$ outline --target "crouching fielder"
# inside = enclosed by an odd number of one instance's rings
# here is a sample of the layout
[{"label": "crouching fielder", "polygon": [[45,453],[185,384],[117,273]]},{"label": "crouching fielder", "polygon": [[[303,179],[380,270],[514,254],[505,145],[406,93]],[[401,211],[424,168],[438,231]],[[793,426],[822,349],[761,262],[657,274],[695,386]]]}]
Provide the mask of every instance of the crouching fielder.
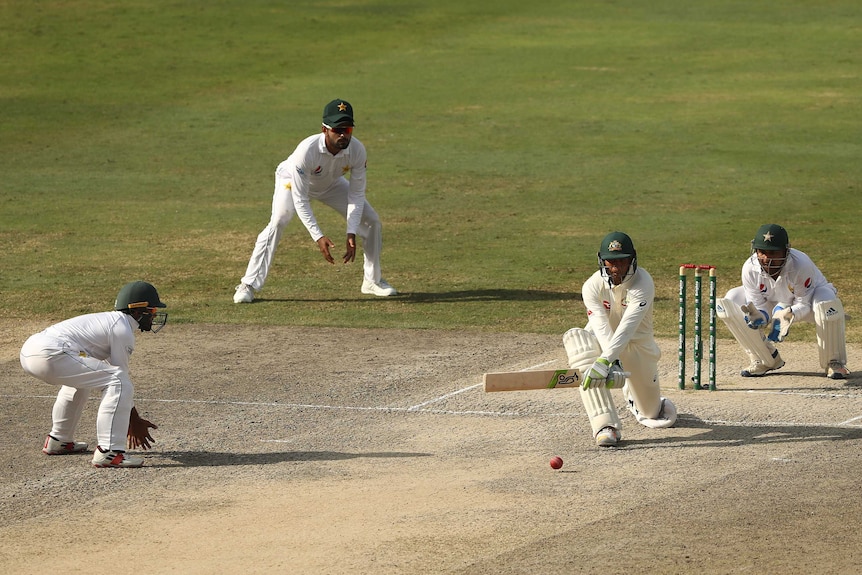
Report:
[{"label": "crouching fielder", "polygon": [[850,373],[846,366],[847,360],[845,340],[845,311],[835,288],[805,253],[791,248],[787,231],[779,224],[765,224],[758,229],[751,243],[751,254],[742,267],[742,285],[729,290],[723,299],[716,300],[716,311],[749,356],[751,364],[740,373],[744,377],[758,377],[785,365],[775,345],[786,337],[792,324],[797,321],[815,323],[820,365],[830,379],[845,379]]},{"label": "crouching fielder", "polygon": [[617,445],[621,437],[622,424],[609,389],[623,383],[622,391],[627,406],[640,424],[653,428],[671,427],[676,422],[676,408],[670,400],[660,396],[658,377],[658,363],[661,353],[654,339],[652,318],[655,287],[649,272],[637,266],[637,256],[631,238],[623,232],[612,232],[603,239],[598,254],[599,269],[583,284],[582,295],[588,318],[586,329],[574,328],[564,334],[563,339],[570,367],[581,370],[585,375],[580,392],[597,444],[604,447]]}]

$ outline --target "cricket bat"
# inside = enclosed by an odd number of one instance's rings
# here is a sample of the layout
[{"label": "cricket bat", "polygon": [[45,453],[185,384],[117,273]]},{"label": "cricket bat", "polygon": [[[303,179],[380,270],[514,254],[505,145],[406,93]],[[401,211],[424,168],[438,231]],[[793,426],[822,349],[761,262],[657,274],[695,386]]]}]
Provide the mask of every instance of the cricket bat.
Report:
[{"label": "cricket bat", "polygon": [[484,391],[488,392],[568,388],[577,389],[580,385],[582,378],[581,372],[576,369],[561,369],[559,370],[539,370],[508,372],[485,373],[483,377]]}]

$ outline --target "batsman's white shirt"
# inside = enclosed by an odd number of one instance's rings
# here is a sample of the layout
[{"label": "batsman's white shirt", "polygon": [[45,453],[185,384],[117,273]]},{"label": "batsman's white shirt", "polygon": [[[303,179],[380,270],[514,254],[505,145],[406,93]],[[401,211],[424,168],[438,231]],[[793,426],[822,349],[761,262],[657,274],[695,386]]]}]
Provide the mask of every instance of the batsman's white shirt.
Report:
[{"label": "batsman's white shirt", "polygon": [[319,198],[328,192],[336,182],[349,173],[348,201],[346,219],[346,234],[356,234],[359,227],[366,199],[366,170],[367,154],[364,146],[357,138],[352,138],[348,147],[333,155],[326,149],[324,132],[304,138],[291,155],[277,167],[276,176],[290,181],[290,187],[296,212],[315,242],[324,235],[319,226],[310,205],[310,199]]},{"label": "batsman's white shirt", "polygon": [[790,247],[787,259],[778,278],[774,279],[762,271],[756,255],[752,254],[742,267],[742,283],[746,300],[754,303],[757,308],[765,310],[771,314],[773,306],[778,303],[790,303],[794,316],[803,321],[809,321],[813,316],[813,304],[818,301],[832,299],[838,292],[806,254]]},{"label": "batsman's white shirt", "polygon": [[625,370],[633,373],[643,371],[651,380],[661,354],[654,337],[653,322],[653,305],[655,294],[654,281],[644,268],[639,268],[619,286],[610,286],[607,278],[601,270],[597,271],[582,285],[582,297],[588,316],[587,329],[595,334],[603,351],[603,357],[611,361],[620,360]]}]

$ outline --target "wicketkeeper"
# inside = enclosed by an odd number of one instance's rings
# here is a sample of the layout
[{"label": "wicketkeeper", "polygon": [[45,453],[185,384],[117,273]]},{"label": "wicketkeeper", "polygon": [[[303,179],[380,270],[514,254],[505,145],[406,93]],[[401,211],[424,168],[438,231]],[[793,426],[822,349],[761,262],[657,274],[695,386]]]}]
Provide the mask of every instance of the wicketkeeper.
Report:
[{"label": "wicketkeeper", "polygon": [[751,254],[742,267],[742,285],[730,289],[723,299],[716,300],[716,311],[748,355],[752,363],[740,373],[744,377],[758,377],[783,367],[785,363],[774,344],[783,341],[793,323],[798,321],[815,323],[820,365],[830,379],[845,379],[850,373],[846,366],[847,360],[845,340],[845,313],[836,289],[805,253],[791,247],[787,231],[779,224],[765,224],[758,229],[751,243]]},{"label": "wicketkeeper", "polygon": [[586,329],[574,328],[564,333],[563,340],[570,367],[581,370],[585,375],[580,393],[590,420],[593,434],[598,446],[615,446],[621,438],[622,425],[609,389],[623,384],[622,391],[628,407],[640,424],[653,428],[671,427],[677,419],[677,410],[670,400],[660,396],[658,377],[658,363],[661,353],[654,338],[652,317],[655,292],[654,282],[646,270],[638,267],[636,251],[629,236],[621,232],[612,232],[603,239],[597,256],[599,269],[583,284],[582,295],[588,318]]}]

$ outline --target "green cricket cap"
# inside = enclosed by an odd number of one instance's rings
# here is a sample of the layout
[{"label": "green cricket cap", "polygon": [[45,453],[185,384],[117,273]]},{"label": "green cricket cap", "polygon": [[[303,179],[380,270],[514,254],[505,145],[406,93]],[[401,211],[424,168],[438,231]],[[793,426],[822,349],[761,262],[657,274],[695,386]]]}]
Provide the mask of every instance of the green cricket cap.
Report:
[{"label": "green cricket cap", "polygon": [[353,109],[350,103],[340,99],[336,99],[326,104],[323,113],[323,124],[332,127],[336,127],[344,125],[350,126],[354,126]]}]

